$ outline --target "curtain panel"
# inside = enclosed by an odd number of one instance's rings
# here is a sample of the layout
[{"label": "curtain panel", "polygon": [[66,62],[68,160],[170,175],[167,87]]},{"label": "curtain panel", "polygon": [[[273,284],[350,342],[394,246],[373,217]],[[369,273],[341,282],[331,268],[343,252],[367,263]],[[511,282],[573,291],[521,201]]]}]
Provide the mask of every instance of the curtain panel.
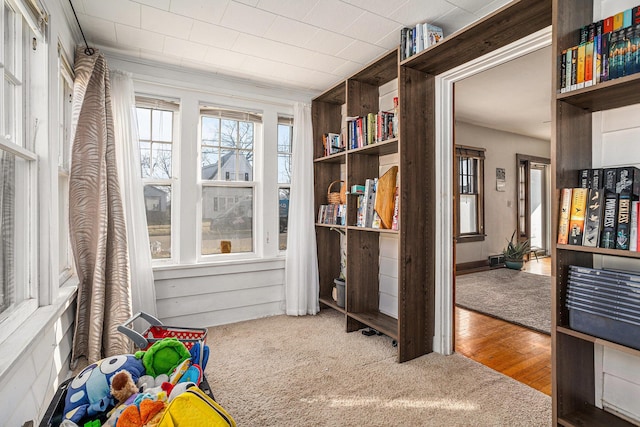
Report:
[{"label": "curtain panel", "polygon": [[124,323],[132,314],[126,227],[116,165],[116,154],[110,92],[109,71],[104,57],[98,50],[91,56],[86,55],[81,47],[76,50],[73,110],[75,125],[73,141],[69,190],[71,242],[79,281],[75,328],[71,364],[73,369],[82,356],[90,363],[110,355],[128,353],[132,347],[127,337],[117,331],[117,326]]}]

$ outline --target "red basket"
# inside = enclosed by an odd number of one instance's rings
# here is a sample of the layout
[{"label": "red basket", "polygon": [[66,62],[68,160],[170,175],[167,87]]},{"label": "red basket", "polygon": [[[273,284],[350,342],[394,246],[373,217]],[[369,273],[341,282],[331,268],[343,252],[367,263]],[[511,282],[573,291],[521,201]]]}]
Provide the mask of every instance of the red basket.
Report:
[{"label": "red basket", "polygon": [[[207,332],[207,328],[192,328],[169,326],[163,325],[161,321],[154,317],[141,311],[129,319],[122,325],[118,327],[118,331],[128,336],[139,349],[146,350],[156,342],[166,338],[176,338],[185,345],[189,351],[197,341],[204,345],[206,341]],[[139,333],[129,326],[138,318],[146,320],[151,326],[143,333]]]}]

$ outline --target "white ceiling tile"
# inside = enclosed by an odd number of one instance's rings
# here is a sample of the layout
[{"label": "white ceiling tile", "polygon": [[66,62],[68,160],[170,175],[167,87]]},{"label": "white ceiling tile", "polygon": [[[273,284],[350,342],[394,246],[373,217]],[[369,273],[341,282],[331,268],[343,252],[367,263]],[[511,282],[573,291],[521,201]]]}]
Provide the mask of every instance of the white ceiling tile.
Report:
[{"label": "white ceiling tile", "polygon": [[511,1],[509,0],[495,0],[497,1],[492,1],[492,2],[477,10],[477,11],[473,13],[479,18],[483,17],[495,11],[504,6]]},{"label": "white ceiling tile", "polygon": [[130,26],[136,27],[140,28],[140,12],[141,8],[140,4],[132,2],[128,0],[112,0],[108,1],[100,0],[84,0],[85,12],[88,15]]},{"label": "white ceiling tile", "polygon": [[319,0],[259,0],[257,7],[260,9],[264,10],[296,20],[302,20],[315,5],[317,4]]},{"label": "white ceiling tile", "polygon": [[346,60],[342,58],[337,57],[320,53],[314,53],[312,57],[306,60],[298,62],[298,65],[307,69],[316,70],[327,73],[333,73],[333,71],[343,65]]},{"label": "white ceiling tile", "polygon": [[323,29],[319,29],[310,42],[305,47],[312,50],[331,55],[335,55],[342,50],[352,42],[352,39],[343,35]]},{"label": "white ceiling tile", "polygon": [[89,44],[94,43],[113,46],[115,47],[117,42],[114,22],[83,14],[78,13],[78,18],[89,42]]},{"label": "white ceiling tile", "polygon": [[364,12],[363,14],[353,21],[351,25],[343,32],[344,35],[372,43],[376,43],[380,38],[380,34],[386,35],[390,32],[396,30],[399,32],[402,27],[399,23],[382,17],[369,12]]},{"label": "white ceiling tile", "polygon": [[317,28],[307,24],[281,16],[277,16],[272,26],[263,36],[269,39],[301,47],[306,46],[313,38],[317,32]]},{"label": "white ceiling tile", "polygon": [[132,2],[153,7],[159,9],[166,10],[164,11],[169,11],[171,0],[131,0]]},{"label": "white ceiling tile", "polygon": [[141,13],[141,28],[147,30],[186,40],[188,39],[193,25],[193,19],[181,16],[157,9],[146,6],[142,6]]},{"label": "white ceiling tile", "polygon": [[163,52],[168,55],[171,55],[179,58],[183,58],[195,61],[203,61],[208,49],[208,46],[184,40],[171,37],[166,37],[165,39]]},{"label": "white ceiling tile", "polygon": [[336,76],[342,76],[345,78],[351,76],[362,68],[362,64],[347,60],[345,60],[342,65],[333,70],[332,73]]},{"label": "white ceiling tile", "polygon": [[368,11],[384,17],[388,17],[391,13],[395,11],[407,3],[408,0],[342,0],[355,6]]},{"label": "white ceiling tile", "polygon": [[449,3],[466,11],[474,14],[487,5],[487,1],[483,0],[445,0]]},{"label": "white ceiling tile", "polygon": [[475,21],[477,17],[471,13],[461,9],[456,9],[454,12],[448,13],[438,18],[434,23],[434,24],[439,26],[443,29],[443,33],[445,38],[453,33]]},{"label": "white ceiling tile", "polygon": [[221,69],[229,70],[230,71],[239,69],[242,65],[246,55],[233,51],[210,46],[207,50],[204,59],[206,63],[214,65]]},{"label": "white ceiling tile", "polygon": [[413,26],[418,23],[432,21],[436,18],[456,9],[456,7],[443,1],[439,1],[409,0],[406,4],[389,15],[389,18],[402,23],[406,26]]},{"label": "white ceiling tile", "polygon": [[172,0],[170,7],[170,11],[176,14],[215,24],[219,23],[230,0]]},{"label": "white ceiling tile", "polygon": [[356,40],[346,47],[335,56],[363,64],[369,63],[387,51],[380,47],[357,40]]},{"label": "white ceiling tile", "polygon": [[276,15],[262,10],[232,1],[227,7],[222,18],[221,25],[233,29],[255,35],[260,36],[264,35],[274,22]]},{"label": "white ceiling tile", "polygon": [[165,36],[152,32],[120,24],[116,24],[116,34],[118,43],[125,46],[135,47],[149,51],[162,53],[163,49]]},{"label": "white ceiling tile", "polygon": [[[153,61],[157,63],[160,58],[158,57],[158,53],[154,51],[147,51],[142,49],[140,52],[139,57],[146,60]],[[182,59],[174,57],[167,57],[162,57],[162,62],[171,65],[180,66],[182,62]]]},{"label": "white ceiling tile", "polygon": [[252,7],[256,7],[258,3],[258,0],[231,0],[233,1],[241,3],[248,5]]},{"label": "white ceiling tile", "polygon": [[336,32],[341,33],[352,24],[352,22],[365,12],[361,9],[337,0],[322,0],[317,3],[308,13],[303,19],[303,21],[315,26]]},{"label": "white ceiling tile", "polygon": [[234,44],[240,33],[238,31],[229,29],[221,26],[198,21],[194,20],[189,40],[195,42],[226,49],[230,49]]},{"label": "white ceiling tile", "polygon": [[399,46],[401,37],[401,27],[400,29],[396,29],[392,31],[388,34],[375,42],[376,45],[389,50],[393,49]]},{"label": "white ceiling tile", "polygon": [[240,34],[234,45],[233,50],[247,55],[295,65],[302,62],[311,61],[315,54],[313,51],[301,48],[275,41],[269,40],[254,36],[245,34]]}]

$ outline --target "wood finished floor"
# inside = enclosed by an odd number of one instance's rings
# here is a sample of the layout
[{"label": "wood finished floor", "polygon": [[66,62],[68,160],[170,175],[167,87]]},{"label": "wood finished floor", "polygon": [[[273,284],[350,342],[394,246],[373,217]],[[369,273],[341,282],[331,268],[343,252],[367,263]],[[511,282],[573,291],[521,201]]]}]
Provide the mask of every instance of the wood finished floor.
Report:
[{"label": "wood finished floor", "polygon": [[[456,307],[455,314],[456,333],[455,338],[455,348],[456,352],[517,380],[551,396],[551,347],[550,336],[482,314]],[[544,274],[550,274],[550,257],[537,261],[528,262],[525,270],[533,273]]]}]

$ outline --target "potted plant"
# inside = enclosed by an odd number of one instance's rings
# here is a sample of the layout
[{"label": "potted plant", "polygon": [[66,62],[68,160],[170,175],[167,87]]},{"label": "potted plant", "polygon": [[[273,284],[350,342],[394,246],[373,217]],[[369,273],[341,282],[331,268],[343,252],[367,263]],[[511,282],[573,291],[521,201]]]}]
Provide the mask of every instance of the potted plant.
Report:
[{"label": "potted plant", "polygon": [[503,254],[505,258],[505,263],[507,267],[512,269],[521,270],[524,262],[524,257],[530,250],[530,242],[528,239],[520,242],[516,241],[514,242],[516,231],[514,231],[508,244],[506,248],[503,249]]}]

